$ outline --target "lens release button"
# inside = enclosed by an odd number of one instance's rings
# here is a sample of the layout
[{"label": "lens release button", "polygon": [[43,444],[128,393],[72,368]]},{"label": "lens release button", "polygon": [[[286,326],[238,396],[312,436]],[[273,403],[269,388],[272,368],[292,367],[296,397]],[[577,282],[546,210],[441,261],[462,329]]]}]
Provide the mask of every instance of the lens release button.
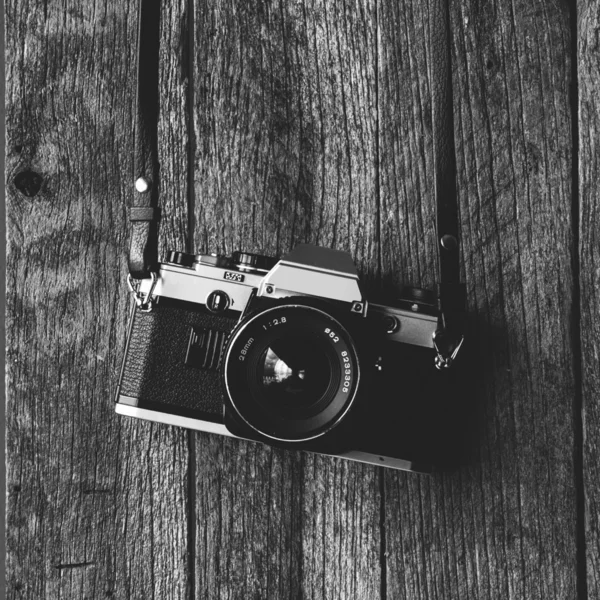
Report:
[{"label": "lens release button", "polygon": [[221,313],[225,311],[229,307],[230,303],[230,299],[228,295],[223,291],[219,290],[215,290],[209,294],[206,301],[206,305],[209,310],[214,313]]}]

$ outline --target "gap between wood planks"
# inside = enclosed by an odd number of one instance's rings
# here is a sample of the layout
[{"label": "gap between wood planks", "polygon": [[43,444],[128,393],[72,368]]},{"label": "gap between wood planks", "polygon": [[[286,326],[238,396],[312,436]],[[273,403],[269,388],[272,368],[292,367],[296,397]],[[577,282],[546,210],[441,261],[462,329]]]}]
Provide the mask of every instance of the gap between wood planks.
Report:
[{"label": "gap between wood planks", "polygon": [[573,402],[574,444],[574,462],[576,497],[576,534],[577,594],[579,598],[588,598],[585,516],[584,451],[583,392],[581,321],[580,249],[579,152],[579,100],[578,77],[578,20],[577,0],[572,0],[570,4],[571,52],[571,87],[570,91],[572,143],[571,166],[572,200],[571,213],[573,233],[573,259],[572,263],[573,277],[572,341],[575,396]]},{"label": "gap between wood planks", "polygon": [[[194,253],[195,213],[194,162],[195,153],[194,116],[194,74],[195,52],[195,27],[194,0],[187,0],[187,43],[184,47],[184,60],[187,56],[187,63],[186,68],[188,81],[187,92],[187,128],[188,132],[187,165],[187,199],[188,219],[186,247],[186,252]],[[196,560],[196,497],[196,436],[195,431],[189,429],[187,433],[188,447],[188,467],[187,496],[189,507],[187,514],[187,523],[188,549],[187,556],[188,582],[187,591],[191,600],[195,600],[196,590],[195,566]]]}]

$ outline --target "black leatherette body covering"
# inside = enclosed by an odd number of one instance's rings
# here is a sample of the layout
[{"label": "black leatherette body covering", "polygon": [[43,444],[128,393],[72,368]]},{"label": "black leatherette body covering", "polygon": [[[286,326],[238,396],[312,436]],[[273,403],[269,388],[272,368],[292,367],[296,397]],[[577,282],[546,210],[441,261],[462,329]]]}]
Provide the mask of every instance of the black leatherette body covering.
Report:
[{"label": "black leatherette body covering", "polygon": [[223,392],[219,371],[197,369],[184,364],[192,325],[230,333],[238,319],[216,316],[204,311],[200,306],[184,303],[175,304],[159,301],[150,313],[145,313],[136,309],[120,382],[120,394],[138,399],[138,406],[143,408],[150,403],[160,403],[169,406],[221,416],[223,404]]}]

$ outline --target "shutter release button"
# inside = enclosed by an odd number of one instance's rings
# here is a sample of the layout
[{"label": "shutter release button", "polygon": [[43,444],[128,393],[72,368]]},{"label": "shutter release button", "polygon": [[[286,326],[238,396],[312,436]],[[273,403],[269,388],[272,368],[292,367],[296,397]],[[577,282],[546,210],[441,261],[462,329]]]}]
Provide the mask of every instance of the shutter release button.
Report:
[{"label": "shutter release button", "polygon": [[206,305],[209,310],[214,313],[221,313],[225,311],[229,307],[230,303],[230,299],[228,295],[223,291],[219,290],[215,290],[209,294],[206,301]]}]

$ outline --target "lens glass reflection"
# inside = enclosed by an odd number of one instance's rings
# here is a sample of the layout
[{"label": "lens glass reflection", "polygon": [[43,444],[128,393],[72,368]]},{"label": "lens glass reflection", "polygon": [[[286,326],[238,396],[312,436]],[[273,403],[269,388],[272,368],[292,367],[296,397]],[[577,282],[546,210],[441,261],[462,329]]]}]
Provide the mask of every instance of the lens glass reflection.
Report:
[{"label": "lens glass reflection", "polygon": [[321,400],[328,388],[332,378],[332,363],[317,339],[304,337],[299,335],[292,335],[285,338],[273,340],[268,348],[263,352],[259,362],[259,379],[266,397],[272,402],[295,407],[309,407]]}]

